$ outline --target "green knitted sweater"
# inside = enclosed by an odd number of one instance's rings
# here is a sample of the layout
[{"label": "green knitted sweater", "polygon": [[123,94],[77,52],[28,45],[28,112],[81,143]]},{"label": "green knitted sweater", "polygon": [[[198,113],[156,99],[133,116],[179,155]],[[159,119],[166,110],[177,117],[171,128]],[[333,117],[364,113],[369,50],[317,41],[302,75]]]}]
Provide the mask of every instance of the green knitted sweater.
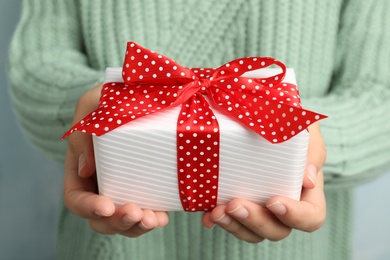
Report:
[{"label": "green knitted sweater", "polygon": [[133,41],[170,57],[187,67],[215,67],[233,59],[246,56],[273,56],[295,70],[304,107],[330,116],[320,123],[329,154],[324,168],[327,198],[328,216],[323,228],[311,234],[295,231],[283,241],[249,244],[238,240],[218,227],[208,230],[202,227],[199,213],[171,213],[169,226],[135,239],[126,238],[118,235],[104,236],[92,231],[85,220],[78,218],[63,208],[59,223],[58,255],[60,259],[282,259],[349,259],[350,208],[351,204],[350,189],[352,185],[380,174],[390,164],[390,120],[386,120],[390,106],[390,16],[386,14],[390,7],[389,0],[313,0],[309,1],[297,0],[286,1],[276,0],[198,0],[194,1],[172,0],[159,1],[151,0],[24,0],[21,18],[10,49],[9,73],[12,102],[19,122],[29,140],[56,160],[63,161],[67,144],[58,140],[70,126],[75,103],[82,93],[102,81],[105,67],[121,67],[127,41]]}]

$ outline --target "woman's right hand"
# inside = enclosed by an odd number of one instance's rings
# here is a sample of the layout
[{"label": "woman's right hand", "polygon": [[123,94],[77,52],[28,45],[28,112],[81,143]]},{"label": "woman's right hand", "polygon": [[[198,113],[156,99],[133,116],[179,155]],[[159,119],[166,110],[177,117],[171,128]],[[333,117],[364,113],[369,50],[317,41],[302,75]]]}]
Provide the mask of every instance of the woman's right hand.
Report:
[{"label": "woman's right hand", "polygon": [[[157,212],[150,210],[144,210],[133,204],[126,204],[121,206],[117,206],[108,198],[98,194],[97,182],[93,148],[92,137],[88,134],[76,131],[72,135],[68,137],[68,149],[66,154],[65,163],[64,190],[64,201],[69,210],[80,217],[88,219],[90,225],[95,231],[105,234],[121,234],[130,237],[137,237],[150,231],[157,227],[163,227],[167,225],[169,220],[167,212]],[[100,85],[85,93],[79,100],[76,107],[73,122],[73,124],[79,121],[88,114],[97,108],[102,86]]]}]

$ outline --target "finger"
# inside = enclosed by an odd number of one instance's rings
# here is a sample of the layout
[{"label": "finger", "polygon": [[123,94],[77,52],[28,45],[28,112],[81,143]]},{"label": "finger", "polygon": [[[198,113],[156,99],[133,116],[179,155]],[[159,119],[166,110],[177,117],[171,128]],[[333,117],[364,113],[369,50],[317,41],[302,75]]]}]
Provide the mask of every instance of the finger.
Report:
[{"label": "finger", "polygon": [[119,230],[124,231],[132,227],[140,221],[141,221],[144,215],[142,209],[138,206],[134,204],[129,203],[117,208],[116,213],[117,218],[114,218],[113,227]]},{"label": "finger", "polygon": [[141,220],[138,226],[145,230],[149,230],[158,227],[158,222],[156,214],[152,210],[146,209],[144,211],[143,209],[144,215],[144,216]]},{"label": "finger", "polygon": [[143,210],[143,216],[141,220],[139,222],[129,229],[125,231],[120,233],[121,234],[125,236],[132,237],[137,237],[147,233],[158,227],[158,220],[156,214],[151,210],[145,209],[147,210]]},{"label": "finger", "polygon": [[92,229],[99,233],[106,234],[116,234],[130,229],[139,223],[143,217],[143,213],[141,209],[137,206],[133,204],[126,204],[122,206],[117,206],[115,212],[112,216],[92,219],[90,219],[89,223]]},{"label": "finger", "polygon": [[169,217],[167,212],[159,211],[155,211],[155,213],[157,220],[157,227],[161,228],[166,226],[169,222]]},{"label": "finger", "polygon": [[308,151],[306,168],[305,169],[305,176],[303,182],[303,187],[307,189],[314,188],[317,178],[319,169],[321,170],[326,160],[326,149],[324,141],[320,130],[320,126],[318,122],[310,125],[308,129],[310,134]]},{"label": "finger", "polygon": [[115,214],[109,217],[96,219],[92,219],[89,221],[91,228],[97,232],[104,234],[115,234],[119,233],[122,235],[130,237],[137,237],[147,233],[158,227],[158,214],[161,218],[165,214],[161,214],[161,212],[154,212],[150,210],[142,210],[137,206],[133,204],[128,204],[117,208]]},{"label": "finger", "polygon": [[211,212],[204,212],[202,216],[202,223],[207,229],[211,229],[215,226],[215,222],[211,219]]},{"label": "finger", "polygon": [[291,232],[291,228],[287,226],[282,223],[268,210],[260,205],[247,200],[241,199],[235,199],[227,204],[226,212],[232,217],[239,221],[243,225],[256,234],[261,237],[266,238],[272,241],[278,241],[288,236]]},{"label": "finger", "polygon": [[81,217],[86,218],[97,218],[103,216],[111,216],[115,211],[115,206],[109,198],[102,196],[96,194],[96,180],[92,177],[85,179],[82,178],[75,173],[77,166],[77,162],[74,161],[72,155],[70,155],[70,151],[68,151],[66,157],[64,183],[64,201],[69,210]]},{"label": "finger", "polygon": [[68,143],[69,149],[74,161],[77,162],[77,167],[75,167],[75,173],[79,175],[80,177],[87,178],[95,174],[96,170],[95,165],[95,161],[93,147],[92,137],[88,134],[80,132],[74,132],[69,138]]},{"label": "finger", "polygon": [[[95,172],[94,154],[93,150],[92,137],[89,135],[81,132],[75,131],[68,139],[68,145],[74,157],[74,160],[78,161],[78,168],[77,173],[82,177],[88,177],[94,174]],[[73,125],[79,121],[91,112],[98,106],[98,102],[100,95],[102,86],[100,85],[84,93],[78,101],[76,105],[73,121]]]},{"label": "finger", "polygon": [[264,238],[253,232],[238,221],[230,216],[230,215],[226,213],[226,205],[220,205],[213,209],[213,210],[210,214],[210,218],[213,222],[217,224],[222,228],[236,237],[241,240],[252,243],[258,243],[264,240]]},{"label": "finger", "polygon": [[319,172],[316,188],[310,189],[303,189],[301,199],[301,201],[297,201],[286,197],[277,196],[270,199],[266,204],[267,208],[282,222],[286,225],[293,228],[309,232],[319,229],[324,223],[326,216],[326,204],[323,189],[323,176],[322,171]]},{"label": "finger", "polygon": [[303,188],[310,189],[314,188],[316,184],[317,180],[318,171],[315,165],[314,165],[309,162],[308,163],[307,165],[306,165],[304,177],[302,185]]}]

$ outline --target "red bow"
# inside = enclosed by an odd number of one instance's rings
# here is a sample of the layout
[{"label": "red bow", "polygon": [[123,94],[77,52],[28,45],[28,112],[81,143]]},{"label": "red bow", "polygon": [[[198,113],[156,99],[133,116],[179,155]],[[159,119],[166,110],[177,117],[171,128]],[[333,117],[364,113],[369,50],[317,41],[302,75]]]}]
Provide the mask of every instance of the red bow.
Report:
[{"label": "red bow", "polygon": [[[203,95],[207,95],[215,106],[251,129],[272,143],[279,143],[287,140],[304,130],[311,124],[327,116],[322,115],[301,108],[298,90],[295,85],[282,82],[286,72],[285,64],[270,57],[251,57],[234,60],[217,68],[186,68],[169,58],[142,47],[129,41],[122,72],[123,82],[106,83],[103,88],[98,108],[74,126],[64,135],[63,139],[76,130],[99,136],[140,117],[182,104],[177,125],[177,153],[179,190],[183,207],[185,211],[210,210],[216,206],[217,194],[219,159],[219,127],[212,110]],[[239,77],[246,72],[263,68],[275,64],[282,69],[282,73],[266,78],[257,78]]]}]

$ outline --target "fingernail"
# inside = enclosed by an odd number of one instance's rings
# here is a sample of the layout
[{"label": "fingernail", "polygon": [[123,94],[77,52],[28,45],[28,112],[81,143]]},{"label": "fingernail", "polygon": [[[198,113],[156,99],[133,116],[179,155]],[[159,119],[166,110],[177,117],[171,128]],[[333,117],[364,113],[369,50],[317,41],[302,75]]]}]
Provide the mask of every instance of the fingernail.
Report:
[{"label": "fingernail", "polygon": [[308,177],[311,182],[315,185],[316,183],[317,174],[317,170],[315,166],[311,164],[309,165],[308,165],[307,169],[308,173]]},{"label": "fingernail", "polygon": [[225,214],[224,213],[221,217],[215,220],[214,221],[220,224],[227,225],[229,225],[231,223],[232,219],[232,218]]},{"label": "fingernail", "polygon": [[267,205],[267,208],[273,213],[277,215],[283,215],[285,214],[287,210],[285,206],[282,202],[278,201],[275,202],[269,205]]},{"label": "fingernail", "polygon": [[126,215],[122,218],[122,222],[127,225],[131,225],[137,222],[137,221],[133,219],[127,215]]},{"label": "fingernail", "polygon": [[213,224],[213,225],[209,227],[206,226],[204,227],[210,230],[213,229],[216,225],[217,224]]},{"label": "fingernail", "polygon": [[230,211],[228,211],[229,215],[231,215],[235,217],[240,219],[244,219],[248,217],[249,215],[249,213],[247,209],[241,205],[238,206],[234,209]]},{"label": "fingernail", "polygon": [[84,154],[80,154],[78,161],[78,174],[79,176],[82,170],[85,166],[87,162],[86,160],[86,156]]},{"label": "fingernail", "polygon": [[146,226],[141,220],[139,226],[139,227],[145,230],[150,230],[151,228]]},{"label": "fingernail", "polygon": [[104,217],[111,216],[111,214],[106,213],[102,211],[97,210],[93,212],[95,213],[94,214],[98,216]]}]

